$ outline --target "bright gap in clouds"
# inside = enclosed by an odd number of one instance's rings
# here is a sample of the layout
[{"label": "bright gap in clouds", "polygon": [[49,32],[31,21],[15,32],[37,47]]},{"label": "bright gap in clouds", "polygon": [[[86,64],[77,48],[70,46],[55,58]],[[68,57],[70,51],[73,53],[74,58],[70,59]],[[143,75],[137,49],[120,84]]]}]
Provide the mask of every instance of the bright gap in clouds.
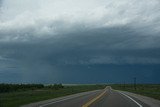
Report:
[{"label": "bright gap in clouds", "polygon": [[142,33],[151,33],[149,32],[155,33],[159,32],[160,6],[159,8],[160,2],[157,0],[140,0],[142,1],[136,0],[120,0],[122,1],[114,0],[80,0],[82,1],[76,0],[62,0],[64,1],[55,0],[2,0],[1,7],[0,27],[1,41],[20,40],[27,40],[31,37],[39,37],[41,38],[48,37],[65,33],[78,31],[96,28],[107,27],[124,26],[128,26],[135,30],[143,29],[139,31]]}]

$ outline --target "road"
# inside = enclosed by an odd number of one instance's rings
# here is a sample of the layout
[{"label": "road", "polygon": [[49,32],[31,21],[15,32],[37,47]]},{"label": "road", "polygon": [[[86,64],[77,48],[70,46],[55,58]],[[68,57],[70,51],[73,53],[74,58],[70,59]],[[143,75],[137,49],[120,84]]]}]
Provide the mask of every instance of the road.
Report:
[{"label": "road", "polygon": [[141,100],[141,99],[145,99],[145,97],[141,96],[134,95],[134,98],[132,94],[127,93],[120,91],[113,90],[111,87],[106,87],[105,89],[101,90],[94,91],[81,93],[79,94],[72,95],[65,97],[60,98],[51,100],[50,101],[46,101],[39,103],[32,104],[24,106],[22,107],[160,107],[160,101],[150,98],[147,97],[145,101]]},{"label": "road", "polygon": [[111,89],[109,89],[107,94],[106,92],[102,97],[92,104],[91,103],[90,107],[149,107],[149,106],[142,102],[123,93],[116,91],[115,91]]}]

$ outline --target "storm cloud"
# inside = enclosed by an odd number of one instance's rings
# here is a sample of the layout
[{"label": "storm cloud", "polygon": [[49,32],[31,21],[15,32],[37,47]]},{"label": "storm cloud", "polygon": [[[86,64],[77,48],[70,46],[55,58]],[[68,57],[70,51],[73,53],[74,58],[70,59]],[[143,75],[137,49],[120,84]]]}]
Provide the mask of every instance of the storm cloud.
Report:
[{"label": "storm cloud", "polygon": [[[142,1],[134,0],[124,0],[120,1],[116,0],[87,0],[89,1],[81,0],[82,1],[74,0],[65,0],[61,1],[55,0],[1,0],[0,3],[0,69],[0,82],[28,82],[51,83],[55,82],[72,83],[85,83],[118,82],[125,82],[124,78],[131,82],[131,79],[136,76],[141,79],[140,82],[150,82],[159,83],[160,81],[158,77],[160,68],[160,25],[160,2],[157,0],[140,0]],[[86,79],[81,80],[81,76]]]}]

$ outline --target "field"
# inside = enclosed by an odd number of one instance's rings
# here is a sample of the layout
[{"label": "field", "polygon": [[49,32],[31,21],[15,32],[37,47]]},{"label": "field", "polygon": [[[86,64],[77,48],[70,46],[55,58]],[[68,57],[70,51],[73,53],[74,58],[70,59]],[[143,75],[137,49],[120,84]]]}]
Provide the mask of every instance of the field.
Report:
[{"label": "field", "polygon": [[139,94],[150,97],[157,99],[159,99],[160,101],[160,84],[136,84],[136,86],[133,84],[112,84],[110,85],[113,89],[127,91]]},{"label": "field", "polygon": [[43,100],[50,99],[54,98],[68,95],[82,92],[105,88],[105,85],[79,85],[75,86],[66,86],[59,88],[49,87],[45,87],[41,88],[33,89],[33,86],[32,89],[18,90],[9,92],[1,93],[0,94],[0,107],[18,107],[18,106],[30,103],[39,101]]},{"label": "field", "polygon": [[[28,104],[34,102],[55,98],[72,94],[88,91],[105,88],[106,85],[84,85],[66,86],[62,86],[61,84],[57,85],[55,85],[45,86],[40,84],[38,85],[8,85],[0,84],[0,107],[17,107],[21,105]],[[132,84],[110,84],[109,87],[110,85],[113,89],[127,91],[143,95],[151,97],[160,100],[160,84],[136,84],[136,86]]]}]

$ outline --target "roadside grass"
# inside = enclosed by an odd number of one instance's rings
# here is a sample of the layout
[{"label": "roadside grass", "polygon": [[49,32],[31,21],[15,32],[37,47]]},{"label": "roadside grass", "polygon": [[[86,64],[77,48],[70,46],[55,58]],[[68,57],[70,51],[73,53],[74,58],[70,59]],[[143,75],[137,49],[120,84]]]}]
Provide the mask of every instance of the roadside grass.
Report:
[{"label": "roadside grass", "polygon": [[35,102],[45,100],[59,97],[73,94],[82,92],[94,90],[101,89],[105,88],[105,85],[79,85],[75,86],[65,86],[64,88],[56,90],[57,89],[49,89],[45,88],[37,90],[18,91],[18,92],[1,93],[0,94],[0,107],[19,107],[19,106]]},{"label": "roadside grass", "polygon": [[136,90],[133,84],[112,84],[110,85],[113,89],[126,91],[131,92],[142,95],[154,98],[160,100],[160,84],[137,84],[136,86]]}]

